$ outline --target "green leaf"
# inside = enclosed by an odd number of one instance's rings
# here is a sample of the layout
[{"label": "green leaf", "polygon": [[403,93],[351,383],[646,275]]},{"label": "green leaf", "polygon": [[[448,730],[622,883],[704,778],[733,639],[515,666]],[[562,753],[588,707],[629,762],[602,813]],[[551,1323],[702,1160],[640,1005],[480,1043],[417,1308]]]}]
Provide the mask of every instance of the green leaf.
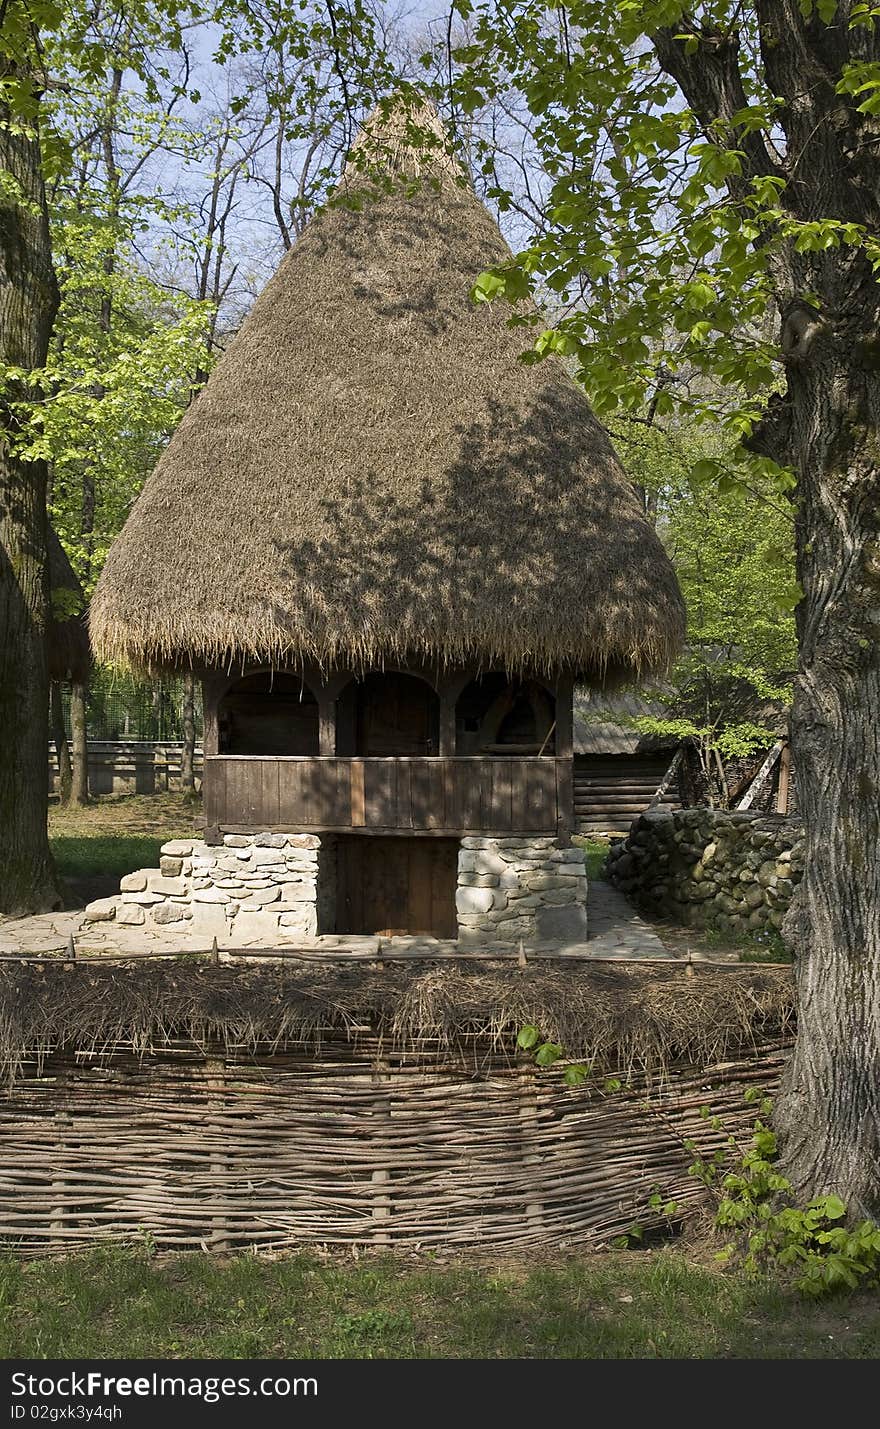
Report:
[{"label": "green leaf", "polygon": [[527,1024],[520,1029],[517,1039],[517,1046],[523,1050],[529,1050],[535,1046],[540,1039],[540,1034],[537,1028],[533,1025]]}]

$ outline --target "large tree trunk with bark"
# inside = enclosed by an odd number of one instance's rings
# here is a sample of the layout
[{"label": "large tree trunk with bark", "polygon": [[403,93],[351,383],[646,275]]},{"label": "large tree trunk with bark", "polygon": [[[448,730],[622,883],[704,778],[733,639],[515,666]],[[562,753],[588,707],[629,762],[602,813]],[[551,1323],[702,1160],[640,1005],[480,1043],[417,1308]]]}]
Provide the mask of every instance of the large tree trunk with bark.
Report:
[{"label": "large tree trunk with bark", "polygon": [[[0,913],[23,914],[59,906],[60,899],[47,838],[49,686],[46,641],[48,614],[46,464],[23,462],[16,453],[18,426],[15,406],[33,395],[22,382],[7,382],[0,396],[0,740]],[[0,190],[0,362],[32,372],[44,367],[57,301],[38,139],[34,133],[24,133],[0,104],[0,170],[5,170],[12,182]]]},{"label": "large tree trunk with bark", "polygon": [[[799,805],[806,825],[806,868],[784,926],[797,960],[798,1034],[775,1113],[786,1172],[803,1197],[837,1192],[855,1216],[880,1216],[880,664],[880,288],[863,249],[854,243],[806,253],[768,233],[768,264],[782,321],[781,346],[787,381],[785,396],[774,401],[752,444],[797,472],[795,503],[799,579],[804,595],[797,611],[800,650],[791,726]],[[770,92],[783,99],[778,119],[786,137],[782,159],[756,133],[732,139],[743,152],[743,174],[728,184],[735,199],[754,176],[772,174],[785,180],[781,203],[800,224],[837,220],[880,234],[880,116],[858,113],[854,100],[838,91],[846,65],[880,61],[880,26],[849,26],[852,0],[839,0],[834,23],[802,14],[798,0],[756,0],[764,74]],[[700,32],[690,55],[674,29],[654,40],[662,64],[677,80],[704,125],[728,120],[745,102],[735,32]]]}]

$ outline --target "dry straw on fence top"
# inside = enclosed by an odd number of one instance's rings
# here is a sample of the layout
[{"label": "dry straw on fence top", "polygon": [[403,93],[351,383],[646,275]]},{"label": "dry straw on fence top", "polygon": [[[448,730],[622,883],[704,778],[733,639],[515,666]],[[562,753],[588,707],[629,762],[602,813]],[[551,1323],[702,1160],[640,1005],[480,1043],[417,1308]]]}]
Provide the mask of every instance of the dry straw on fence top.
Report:
[{"label": "dry straw on fence top", "polygon": [[[679,648],[684,610],[672,568],[597,419],[557,358],[531,366],[518,361],[536,329],[510,326],[508,303],[474,305],[468,295],[479,272],[510,257],[496,225],[445,153],[442,129],[422,111],[418,127],[433,125],[438,143],[423,162],[405,122],[377,114],[351,161],[337,197],[287,254],[174,436],[112,549],[92,603],[91,634],[100,658],[138,666],[233,661],[360,664],[419,655],[440,661],[626,674],[665,666]],[[374,183],[377,161],[388,183]]]},{"label": "dry straw on fence top", "polygon": [[794,1019],[790,970],[781,968],[696,969],[692,977],[682,968],[628,964],[453,965],[380,968],[338,964],[307,967],[214,965],[189,959],[121,964],[14,963],[0,968],[0,1073],[13,1080],[26,1064],[57,1050],[92,1054],[128,1046],[145,1055],[178,1038],[220,1051],[251,1051],[267,1045],[295,1044],[319,1058],[322,1038],[376,1036],[399,1053],[428,1052],[443,1058],[480,1042],[513,1052],[517,1032],[528,1023],[574,1056],[659,1077],[672,1061],[701,1066],[717,1063],[786,1033]]}]

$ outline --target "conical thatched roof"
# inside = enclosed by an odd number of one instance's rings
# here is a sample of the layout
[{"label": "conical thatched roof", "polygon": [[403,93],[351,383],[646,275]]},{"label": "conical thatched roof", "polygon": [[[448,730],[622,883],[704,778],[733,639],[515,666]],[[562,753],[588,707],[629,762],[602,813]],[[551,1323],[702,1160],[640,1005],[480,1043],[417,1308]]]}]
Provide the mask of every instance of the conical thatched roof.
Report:
[{"label": "conical thatched roof", "polygon": [[82,588],[54,528],[50,524],[47,531],[47,546],[50,593],[50,615],[47,633],[49,676],[54,681],[73,681],[83,683],[88,677],[91,661],[91,655],[86,624],[86,601]]},{"label": "conical thatched roof", "polygon": [[[100,658],[134,665],[251,660],[282,665],[304,659],[347,664],[418,655],[439,661],[631,673],[664,666],[680,644],[684,613],[675,577],[602,428],[556,358],[532,367],[518,361],[527,335],[508,326],[507,304],[473,306],[469,294],[478,272],[509,256],[494,221],[439,148],[421,166],[408,143],[407,127],[393,114],[367,126],[370,164],[380,151],[390,183],[364,197],[370,183],[351,161],[342,188],[346,200],[323,211],[284,259],[197,400],[191,405],[112,549],[92,602],[91,635]],[[428,169],[421,185],[407,177]]]}]

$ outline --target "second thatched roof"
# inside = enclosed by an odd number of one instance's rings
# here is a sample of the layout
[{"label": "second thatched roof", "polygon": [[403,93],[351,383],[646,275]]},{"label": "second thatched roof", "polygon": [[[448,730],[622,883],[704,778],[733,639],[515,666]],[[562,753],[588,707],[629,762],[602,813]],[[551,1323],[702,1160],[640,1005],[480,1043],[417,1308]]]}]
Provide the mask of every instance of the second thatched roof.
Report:
[{"label": "second thatched roof", "polygon": [[494,221],[441,151],[443,135],[421,184],[410,182],[419,166],[399,122],[379,115],[368,132],[375,143],[387,139],[387,191],[376,190],[350,166],[343,186],[348,201],[328,207],[287,254],[197,400],[191,405],[111,551],[92,602],[91,633],[99,657],[139,667],[236,661],[362,665],[415,656],[443,662],[577,671],[587,676],[639,674],[666,666],[681,642],[684,609],[672,568],[595,416],[558,359],[525,366],[519,359],[530,335],[510,326],[508,304],[474,306],[469,295],[477,274],[510,256]]}]

